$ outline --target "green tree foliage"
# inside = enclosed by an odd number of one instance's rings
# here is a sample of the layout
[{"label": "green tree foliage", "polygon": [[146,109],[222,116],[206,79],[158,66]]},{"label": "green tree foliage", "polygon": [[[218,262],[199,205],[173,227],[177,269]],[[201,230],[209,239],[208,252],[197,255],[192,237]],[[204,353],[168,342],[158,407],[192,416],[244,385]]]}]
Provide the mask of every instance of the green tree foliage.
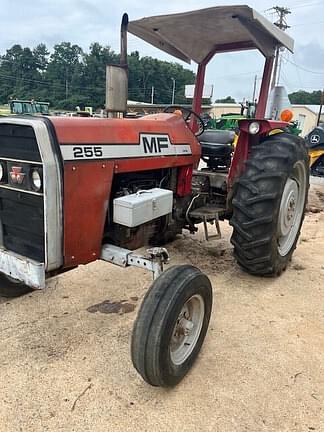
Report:
[{"label": "green tree foliage", "polygon": [[82,84],[80,90],[82,95],[80,103],[96,107],[102,107],[105,103],[105,90],[106,64],[115,64],[119,63],[119,56],[108,46],[102,46],[96,42],[91,44],[89,52],[84,55],[83,60],[84,66]]},{"label": "green tree foliage", "polygon": [[129,99],[150,102],[151,98],[152,87],[154,87],[154,103],[160,103],[171,104],[172,100],[173,84],[173,78],[175,81],[175,103],[188,103],[184,96],[185,84],[194,84],[195,76],[192,71],[185,69],[180,65],[174,62],[161,61],[150,57],[144,57],[140,58],[138,51],[134,51],[128,58],[129,66]]},{"label": "green tree foliage", "polygon": [[63,42],[54,46],[54,50],[50,57],[45,74],[46,81],[52,84],[48,88],[48,99],[59,108],[70,108],[70,98],[77,94],[79,94],[82,98],[82,74],[84,65],[82,61],[83,57],[83,50],[77,45],[73,45],[69,42]]},{"label": "green tree foliage", "polygon": [[235,99],[233,97],[229,96],[227,96],[227,97],[219,99],[217,99],[216,98],[215,103],[236,103]]},{"label": "green tree foliage", "polygon": [[47,49],[45,44],[41,43],[42,44],[37,45],[32,51],[33,56],[36,67],[39,72],[42,73],[46,70],[48,62],[49,51]]},{"label": "green tree foliage", "polygon": [[8,49],[5,55],[1,57],[0,74],[1,81],[0,90],[0,99],[3,103],[10,97],[29,98],[34,98],[38,93],[40,86],[40,82],[42,78],[42,67],[44,71],[43,57],[47,54],[42,50],[42,46],[40,45],[33,50],[27,47],[23,49],[20,45],[16,44],[12,48]]},{"label": "green tree foliage", "polygon": [[320,90],[311,92],[307,92],[303,90],[299,90],[299,91],[289,94],[289,98],[291,103],[294,104],[312,104],[316,105],[320,104],[321,95],[321,91]]},{"label": "green tree foliage", "polygon": [[[0,57],[0,103],[6,103],[9,98],[32,99],[50,101],[52,107],[64,109],[74,109],[77,104],[91,105],[96,108],[105,105],[105,85],[106,65],[119,63],[119,55],[108,46],[103,46],[96,42],[92,44],[86,54],[80,47],[69,42],[63,42],[54,46],[51,55],[44,44],[40,44],[33,49],[23,48],[19,45],[15,45]],[[150,102],[152,87],[154,87],[154,103],[172,104],[173,78],[175,82],[175,103],[188,103],[184,96],[184,89],[186,84],[194,84],[195,74],[191,71],[174,62],[161,61],[150,57],[140,57],[139,51],[134,51],[128,56],[129,70],[129,99],[146,102]]]}]

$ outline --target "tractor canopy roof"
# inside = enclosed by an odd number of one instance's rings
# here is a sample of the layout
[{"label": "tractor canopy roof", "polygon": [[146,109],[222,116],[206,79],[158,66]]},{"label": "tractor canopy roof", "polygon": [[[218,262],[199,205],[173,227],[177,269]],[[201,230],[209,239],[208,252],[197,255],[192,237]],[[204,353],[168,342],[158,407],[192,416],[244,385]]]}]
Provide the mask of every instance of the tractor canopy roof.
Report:
[{"label": "tractor canopy roof", "polygon": [[216,53],[252,49],[259,49],[266,58],[274,55],[277,46],[286,48],[292,52],[294,43],[293,39],[253,9],[245,5],[235,5],[233,6],[218,6],[189,12],[149,17],[129,22],[128,31],[165,52],[181,60],[189,63],[193,61],[197,63],[207,62]]}]

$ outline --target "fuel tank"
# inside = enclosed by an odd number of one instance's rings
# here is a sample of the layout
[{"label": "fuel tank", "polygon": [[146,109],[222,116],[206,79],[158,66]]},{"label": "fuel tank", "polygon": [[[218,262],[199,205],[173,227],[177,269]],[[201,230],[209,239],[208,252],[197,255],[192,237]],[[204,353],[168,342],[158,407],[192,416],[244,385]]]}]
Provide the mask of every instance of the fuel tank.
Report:
[{"label": "fuel tank", "polygon": [[135,165],[129,168],[129,160],[141,159],[136,162],[136,169],[145,169],[152,164],[159,169],[168,166],[182,165],[185,157],[185,164],[198,163],[200,156],[200,147],[195,137],[181,116],[174,114],[166,114],[147,115],[141,118],[133,119],[74,118],[54,117],[49,118],[54,127],[61,151],[64,163],[74,163],[95,160],[99,163],[103,160],[118,161],[117,172],[133,170]]}]

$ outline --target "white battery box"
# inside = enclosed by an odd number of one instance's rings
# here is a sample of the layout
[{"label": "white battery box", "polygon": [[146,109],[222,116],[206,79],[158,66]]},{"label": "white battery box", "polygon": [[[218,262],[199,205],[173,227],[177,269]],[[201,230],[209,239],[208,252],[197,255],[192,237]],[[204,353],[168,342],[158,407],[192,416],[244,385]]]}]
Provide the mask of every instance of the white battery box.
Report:
[{"label": "white battery box", "polygon": [[152,220],[172,212],[173,200],[173,192],[169,190],[158,188],[152,188],[154,189],[141,190],[134,194],[126,195],[113,200],[113,222],[129,227],[135,227]]}]

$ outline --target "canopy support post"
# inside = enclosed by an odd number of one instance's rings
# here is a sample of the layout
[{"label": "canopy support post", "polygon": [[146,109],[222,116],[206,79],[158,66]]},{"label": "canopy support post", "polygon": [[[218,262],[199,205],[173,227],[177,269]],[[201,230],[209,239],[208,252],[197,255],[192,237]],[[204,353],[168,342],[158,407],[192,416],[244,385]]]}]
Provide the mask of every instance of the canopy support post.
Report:
[{"label": "canopy support post", "polygon": [[271,79],[274,57],[267,57],[265,61],[261,86],[255,117],[259,119],[263,119],[265,116],[265,114],[267,103],[269,91]]},{"label": "canopy support post", "polygon": [[206,64],[207,63],[203,62],[198,65],[198,67],[196,79],[194,91],[193,105],[192,106],[193,111],[200,115],[201,113],[202,100],[204,84],[205,76]]}]

